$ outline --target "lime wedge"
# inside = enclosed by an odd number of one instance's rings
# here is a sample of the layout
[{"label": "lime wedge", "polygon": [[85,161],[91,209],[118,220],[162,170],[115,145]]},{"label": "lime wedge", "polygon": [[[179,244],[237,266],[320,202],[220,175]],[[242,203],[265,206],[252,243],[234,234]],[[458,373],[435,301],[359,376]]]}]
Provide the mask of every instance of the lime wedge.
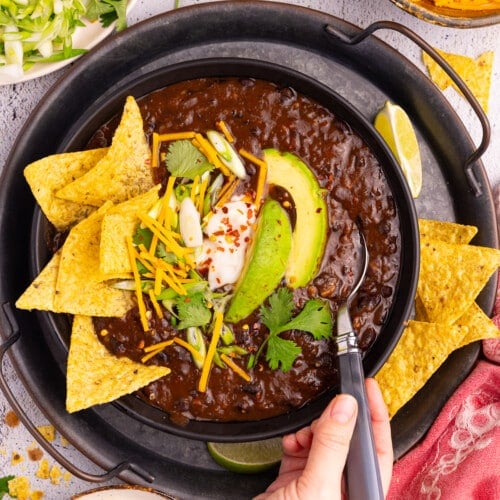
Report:
[{"label": "lime wedge", "polygon": [[422,166],[419,147],[415,131],[411,122],[406,112],[399,106],[387,101],[382,109],[376,114],[374,125],[385,141],[393,153],[399,164],[408,183],[412,195],[415,199],[419,196],[422,186]]},{"label": "lime wedge", "polygon": [[281,461],[282,453],[281,438],[273,438],[269,439],[251,442],[233,443],[224,443],[208,442],[207,445],[208,450],[213,459],[220,465],[233,472],[248,474],[261,472],[276,465]]}]

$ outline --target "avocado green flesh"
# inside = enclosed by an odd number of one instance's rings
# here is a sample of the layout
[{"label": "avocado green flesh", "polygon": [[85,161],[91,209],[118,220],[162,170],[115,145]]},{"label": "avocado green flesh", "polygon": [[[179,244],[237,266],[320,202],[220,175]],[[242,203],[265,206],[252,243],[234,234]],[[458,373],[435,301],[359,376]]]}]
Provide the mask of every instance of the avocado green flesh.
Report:
[{"label": "avocado green flesh", "polygon": [[236,285],[235,292],[225,316],[227,322],[236,323],[245,318],[261,305],[275,289],[283,278],[290,254],[292,238],[292,231],[290,221],[286,212],[276,200],[268,199],[262,207],[252,245],[247,254],[246,264]]},{"label": "avocado green flesh", "polygon": [[321,189],[315,176],[305,163],[292,153],[281,153],[274,149],[265,149],[264,156],[268,168],[267,183],[280,186],[289,192],[294,201],[296,213],[296,222],[292,238],[292,246],[288,264],[285,274],[285,279],[289,287],[294,288],[304,286],[312,280],[318,271],[323,255],[327,237],[328,214],[326,204]]}]

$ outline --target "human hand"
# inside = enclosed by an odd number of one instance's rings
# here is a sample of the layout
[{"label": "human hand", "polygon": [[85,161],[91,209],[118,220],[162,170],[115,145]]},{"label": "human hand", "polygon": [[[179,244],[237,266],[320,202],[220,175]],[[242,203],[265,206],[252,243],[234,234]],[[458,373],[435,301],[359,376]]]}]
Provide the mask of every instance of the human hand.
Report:
[{"label": "human hand", "polygon": [[[255,500],[302,499],[340,499],[344,496],[342,476],[357,416],[357,401],[351,396],[344,393],[335,397],[319,418],[309,426],[283,438],[283,457],[278,477],[263,494],[259,495]],[[376,450],[379,462],[383,491],[386,496],[389,486],[392,472],[393,452],[388,412],[378,385],[374,379],[366,379],[366,388],[371,417]]]}]

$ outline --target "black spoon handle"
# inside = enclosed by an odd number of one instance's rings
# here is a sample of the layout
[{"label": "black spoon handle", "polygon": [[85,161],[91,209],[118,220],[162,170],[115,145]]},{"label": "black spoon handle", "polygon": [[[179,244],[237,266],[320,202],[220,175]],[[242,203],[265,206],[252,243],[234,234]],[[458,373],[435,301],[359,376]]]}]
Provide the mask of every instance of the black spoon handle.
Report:
[{"label": "black spoon handle", "polygon": [[356,346],[338,354],[341,392],[353,395],[358,403],[358,414],[347,460],[347,488],[349,500],[380,500],[384,498],[381,482],[379,466],[373,436],[370,413],[365,389],[364,376],[360,350]]}]

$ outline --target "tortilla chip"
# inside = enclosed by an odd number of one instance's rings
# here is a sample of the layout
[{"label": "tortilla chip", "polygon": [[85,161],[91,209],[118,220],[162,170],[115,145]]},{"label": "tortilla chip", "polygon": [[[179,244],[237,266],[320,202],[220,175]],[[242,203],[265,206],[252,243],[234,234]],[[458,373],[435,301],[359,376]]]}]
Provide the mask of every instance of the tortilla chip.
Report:
[{"label": "tortilla chip", "polygon": [[110,201],[77,225],[72,228],[62,248],[60,265],[56,284],[55,311],[73,314],[82,314],[90,316],[111,316],[122,317],[133,305],[132,293],[115,289],[101,282],[99,267],[99,248],[102,218],[112,205]]},{"label": "tortilla chip", "polygon": [[473,342],[485,339],[489,339],[500,338],[500,331],[490,318],[486,315],[482,309],[474,302],[460,318],[458,319],[456,324],[469,327],[469,331],[458,347],[461,347]]},{"label": "tortilla chip", "polygon": [[55,311],[54,302],[55,292],[58,273],[61,256],[61,249],[53,255],[51,259],[16,302],[16,307],[20,309],[25,309],[30,310],[34,309]]},{"label": "tortilla chip", "polygon": [[468,327],[456,325],[451,326],[433,323],[410,321],[404,331],[396,347],[375,377],[380,386],[391,417],[421,389],[434,372],[438,369],[452,351],[454,351],[468,332]]},{"label": "tortilla chip", "polygon": [[477,226],[465,225],[452,222],[423,219],[418,219],[420,237],[440,240],[449,243],[464,244],[468,244],[478,232]]},{"label": "tortilla chip", "polygon": [[153,365],[148,366],[131,360],[126,357],[119,358],[110,353],[98,339],[94,330],[92,317],[77,315],[74,317],[67,368],[67,386],[66,409],[71,413],[87,408],[94,405],[106,403],[137,390],[153,381],[170,373],[170,368]]},{"label": "tortilla chip", "polygon": [[441,241],[422,238],[421,243],[421,253],[420,274],[417,289],[428,319],[432,322],[451,325],[466,312],[490,277],[500,266],[500,251],[496,249],[478,246],[449,244]]},{"label": "tortilla chip", "polygon": [[422,301],[417,291],[415,299],[415,315],[414,319],[418,321],[428,322],[428,319],[426,311]]},{"label": "tortilla chip", "polygon": [[[485,112],[488,113],[489,97],[494,56],[494,52],[490,51],[482,54],[476,59],[461,55],[449,53],[436,49],[439,54],[449,63],[466,84],[478,101]],[[456,86],[448,76],[434,60],[426,53],[422,51],[422,57],[431,78],[443,91],[451,84],[458,91]]]},{"label": "tortilla chip", "polygon": [[65,186],[83,175],[90,170],[104,157],[108,150],[106,147],[87,151],[58,154],[43,158],[28,165],[24,170],[24,175],[43,213],[58,231],[64,231],[90,214],[95,208],[91,206],[57,198],[55,193]]},{"label": "tortilla chip", "polygon": [[155,186],[154,188],[145,193],[113,207],[104,217],[102,222],[100,248],[100,270],[102,280],[120,277],[127,277],[132,271],[125,238],[133,235],[139,221],[137,213],[147,213],[159,199],[158,192],[160,186]]},{"label": "tortilla chip", "polygon": [[57,196],[63,199],[87,205],[100,206],[109,200],[115,203],[119,203],[145,192],[152,188],[154,184],[150,167],[151,153],[144,133],[142,117],[138,106],[134,98],[129,96],[126,101],[122,117],[113,137],[112,144],[107,153],[93,168],[84,175],[57,192]]}]

